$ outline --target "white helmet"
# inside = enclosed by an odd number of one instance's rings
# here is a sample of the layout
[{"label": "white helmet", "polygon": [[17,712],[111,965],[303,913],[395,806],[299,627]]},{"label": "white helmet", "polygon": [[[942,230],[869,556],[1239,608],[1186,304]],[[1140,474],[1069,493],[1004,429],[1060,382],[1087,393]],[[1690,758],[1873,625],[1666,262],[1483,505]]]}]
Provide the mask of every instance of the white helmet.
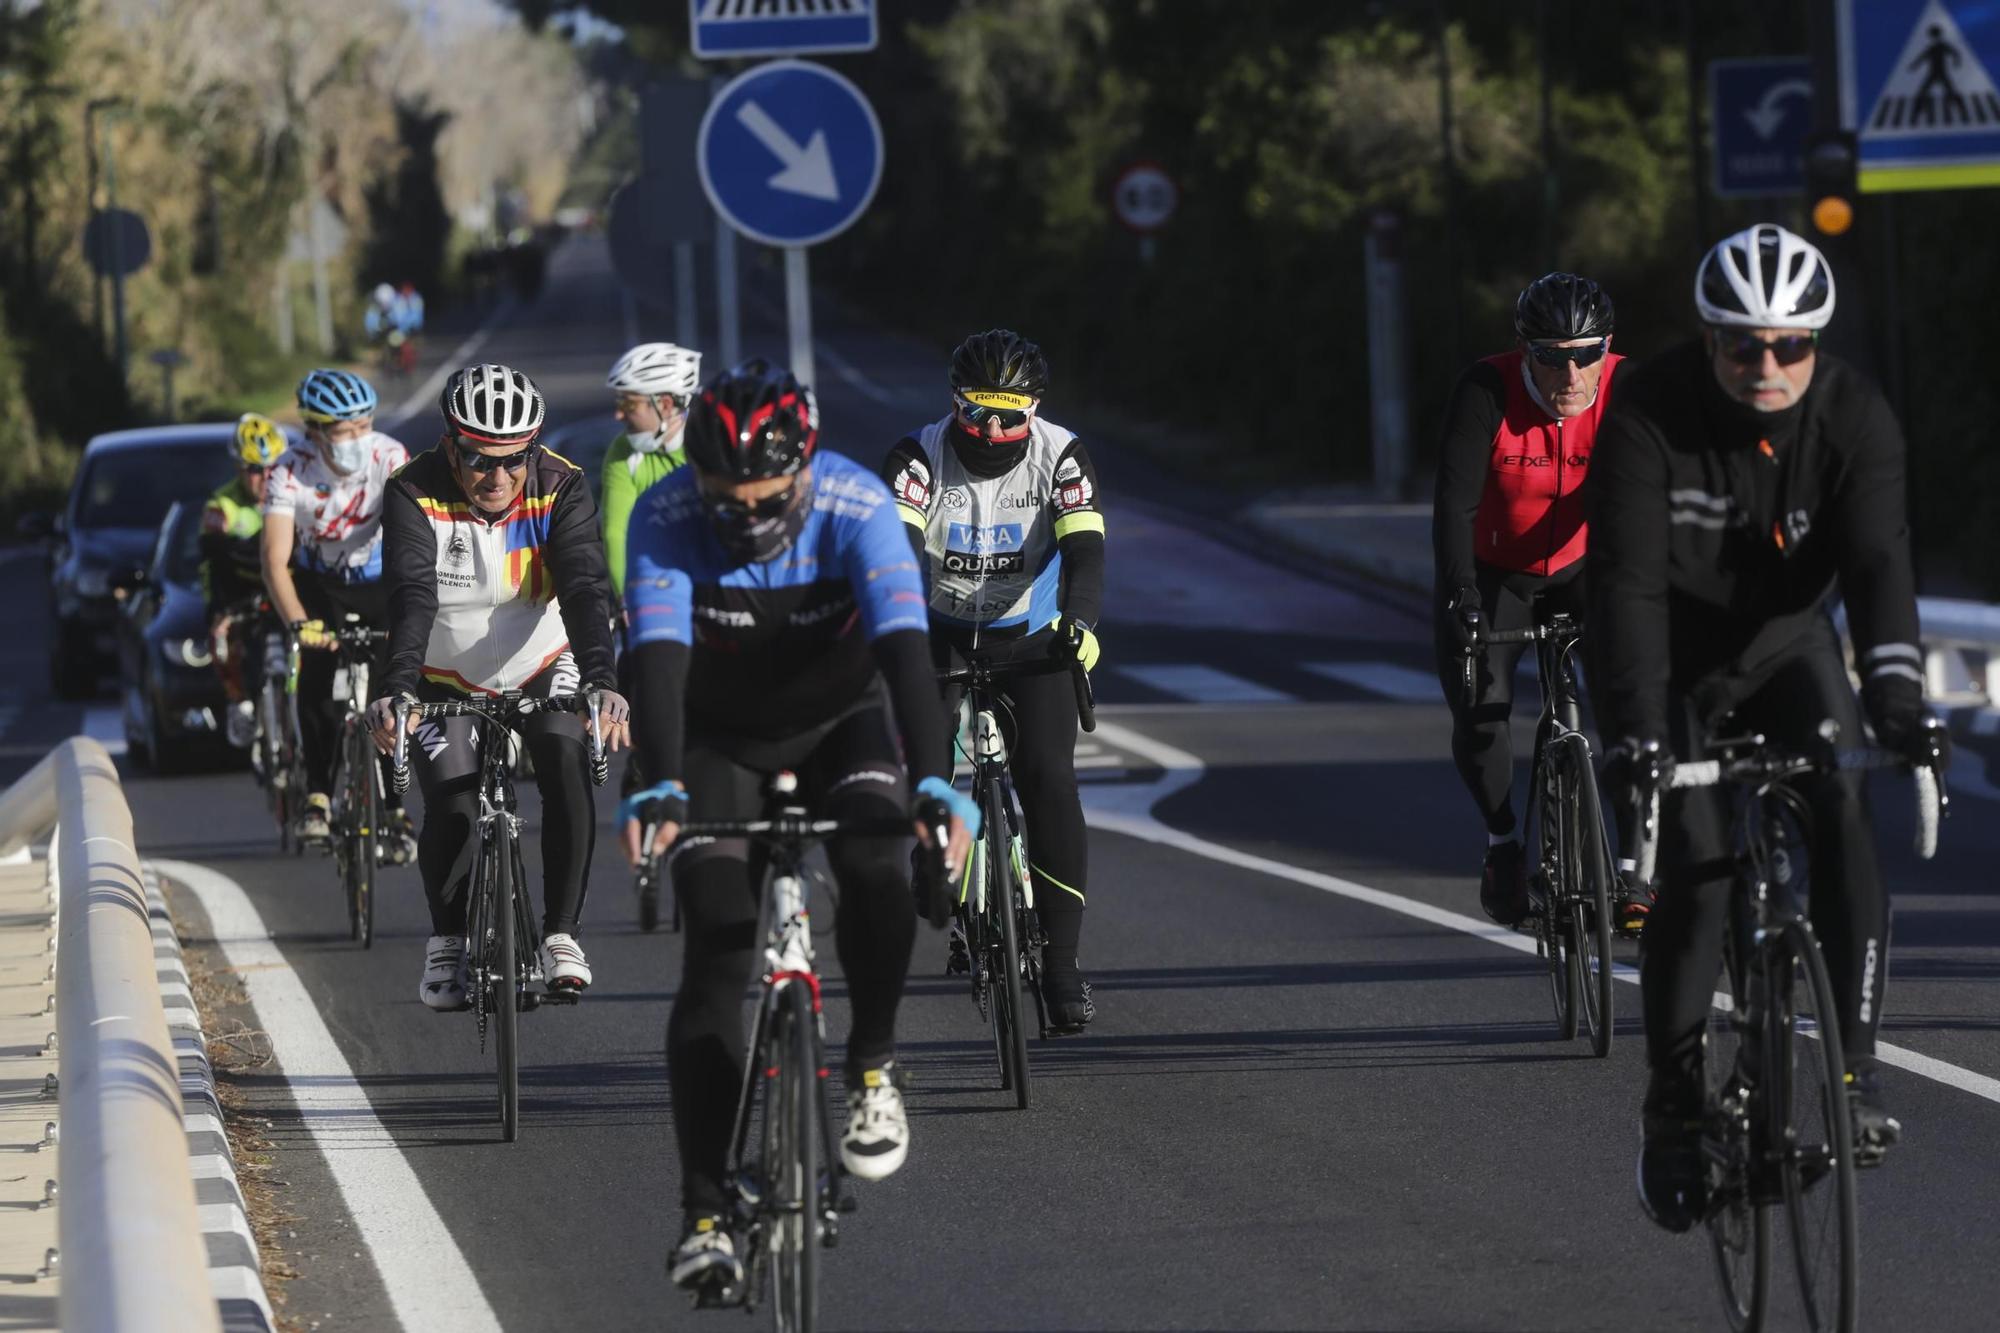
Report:
[{"label": "white helmet", "polygon": [[484,443],[509,444],[532,440],[543,425],[545,406],[542,394],[524,373],[505,366],[488,363],[463,368],[451,374],[440,396],[439,406],[454,432]]},{"label": "white helmet", "polygon": [[1739,327],[1823,329],[1830,321],[1835,308],[1834,277],[1825,257],[1815,245],[1777,224],[1757,224],[1718,242],[1700,262],[1693,292],[1700,317],[1707,324]]},{"label": "white helmet", "polygon": [[376,305],[386,307],[393,303],[397,294],[396,289],[389,284],[385,282],[378,285],[372,293],[373,300]]},{"label": "white helmet", "polygon": [[701,354],[665,341],[636,345],[618,359],[607,376],[607,387],[615,391],[643,394],[650,396],[671,395],[680,400],[687,400],[698,390]]}]

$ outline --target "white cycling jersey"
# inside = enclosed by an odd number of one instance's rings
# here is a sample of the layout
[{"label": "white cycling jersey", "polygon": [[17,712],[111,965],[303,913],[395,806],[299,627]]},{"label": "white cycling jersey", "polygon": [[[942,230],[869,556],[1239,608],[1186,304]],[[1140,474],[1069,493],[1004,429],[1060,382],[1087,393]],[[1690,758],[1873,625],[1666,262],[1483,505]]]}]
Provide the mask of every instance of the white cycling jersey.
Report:
[{"label": "white cycling jersey", "polygon": [[398,440],[375,431],[363,440],[368,450],[363,465],[347,475],[336,472],[311,442],[292,447],[269,473],[262,513],[290,517],[296,526],[296,565],[348,582],[369,582],[382,577],[381,522],[384,492],[389,477],[409,460],[407,450]]}]

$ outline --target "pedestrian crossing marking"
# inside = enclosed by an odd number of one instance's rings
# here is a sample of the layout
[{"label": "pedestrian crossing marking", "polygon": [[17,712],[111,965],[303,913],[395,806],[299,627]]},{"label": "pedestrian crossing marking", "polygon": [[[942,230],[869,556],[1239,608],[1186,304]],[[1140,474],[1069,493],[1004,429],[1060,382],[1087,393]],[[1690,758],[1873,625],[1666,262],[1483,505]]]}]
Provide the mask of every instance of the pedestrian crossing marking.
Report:
[{"label": "pedestrian crossing marking", "polygon": [[1918,17],[1891,76],[1878,95],[1865,125],[1868,139],[1986,133],[2000,128],[2000,91],[1947,8],[1938,0],[1930,0]]},{"label": "pedestrian crossing marking", "polygon": [[1440,683],[1434,674],[1391,663],[1338,661],[1303,664],[1303,669],[1314,675],[1402,702],[1435,703],[1442,699]]},{"label": "pedestrian crossing marking", "polygon": [[121,713],[117,708],[106,706],[91,706],[83,711],[81,733],[85,736],[100,742],[108,754],[115,756],[125,754],[128,748]]},{"label": "pedestrian crossing marking", "polygon": [[1297,702],[1294,696],[1205,665],[1191,664],[1140,664],[1119,666],[1119,673],[1151,689],[1197,703],[1264,704]]}]

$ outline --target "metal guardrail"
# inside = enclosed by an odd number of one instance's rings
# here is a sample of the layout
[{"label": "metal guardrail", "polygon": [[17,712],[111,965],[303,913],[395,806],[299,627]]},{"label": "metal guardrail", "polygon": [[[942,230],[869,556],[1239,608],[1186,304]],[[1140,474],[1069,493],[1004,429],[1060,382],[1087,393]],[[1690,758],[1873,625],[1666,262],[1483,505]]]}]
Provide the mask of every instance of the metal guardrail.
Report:
[{"label": "metal guardrail", "polygon": [[78,1333],[127,1333],[131,1330],[219,1330],[188,1157],[179,1079],[158,982],[146,894],[133,841],[131,815],[109,756],[98,742],[80,737],[66,741],[0,796],[0,855],[10,854],[54,828],[50,852],[59,888],[56,982],[59,1103],[61,1325]]}]

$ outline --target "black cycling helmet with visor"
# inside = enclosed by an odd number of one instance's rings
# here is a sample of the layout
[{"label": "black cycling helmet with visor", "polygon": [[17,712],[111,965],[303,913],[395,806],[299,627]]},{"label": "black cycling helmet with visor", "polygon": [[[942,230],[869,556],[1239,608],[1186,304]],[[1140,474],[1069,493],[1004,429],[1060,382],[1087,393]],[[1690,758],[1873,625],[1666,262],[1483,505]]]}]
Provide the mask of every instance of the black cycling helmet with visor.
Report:
[{"label": "black cycling helmet with visor", "polygon": [[952,354],[949,382],[968,422],[979,427],[989,418],[996,418],[1003,429],[1017,430],[1047,392],[1049,376],[1046,360],[1039,346],[1011,330],[995,329],[969,336]]},{"label": "black cycling helmet with visor", "polygon": [[683,446],[688,460],[699,472],[736,481],[753,481],[795,474],[809,462],[817,442],[819,421],[815,396],[787,369],[755,358],[722,373],[695,397],[688,410]]},{"label": "black cycling helmet with visor", "polygon": [[[1550,272],[1530,283],[1518,296],[1514,314],[1515,330],[1529,353],[1542,364],[1556,369],[1572,362],[1581,367],[1592,365],[1603,357],[1614,329],[1614,308],[1611,298],[1597,283],[1569,272]],[[1596,342],[1575,347],[1562,347],[1555,344],[1593,338]]]}]

